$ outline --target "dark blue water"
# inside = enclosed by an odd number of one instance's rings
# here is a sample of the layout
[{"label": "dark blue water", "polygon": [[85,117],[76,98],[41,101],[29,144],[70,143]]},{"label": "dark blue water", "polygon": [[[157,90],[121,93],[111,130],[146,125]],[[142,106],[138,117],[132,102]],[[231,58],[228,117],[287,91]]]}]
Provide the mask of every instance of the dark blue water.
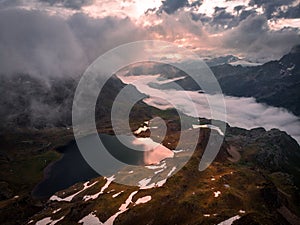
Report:
[{"label": "dark blue water", "polygon": [[[49,197],[58,191],[65,189],[71,186],[76,183],[81,182],[87,181],[100,175],[93,170],[86,162],[82,156],[77,146],[75,141],[71,142],[71,143],[64,147],[57,149],[61,154],[62,152],[62,157],[57,161],[51,164],[45,169],[44,174],[45,172],[44,178],[34,189],[31,194],[36,198],[47,198]],[[130,165],[142,165],[143,163],[144,153],[140,151],[136,151],[129,148],[123,145],[115,136],[100,134],[99,136],[101,140],[104,145],[113,156],[120,161]],[[89,143],[92,136],[83,137],[85,142]],[[116,168],[116,172],[119,168]]]}]

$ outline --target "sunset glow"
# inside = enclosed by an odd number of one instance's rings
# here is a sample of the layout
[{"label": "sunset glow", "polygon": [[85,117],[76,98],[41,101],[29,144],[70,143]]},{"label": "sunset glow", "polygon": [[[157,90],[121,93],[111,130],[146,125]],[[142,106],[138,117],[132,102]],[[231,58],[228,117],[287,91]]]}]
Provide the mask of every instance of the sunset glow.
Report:
[{"label": "sunset glow", "polygon": [[159,0],[146,0],[142,1],[140,0],[136,0],[134,3],[134,7],[136,11],[136,16],[137,18],[144,15],[145,13],[148,9],[152,9],[159,8],[161,5],[161,1]]}]

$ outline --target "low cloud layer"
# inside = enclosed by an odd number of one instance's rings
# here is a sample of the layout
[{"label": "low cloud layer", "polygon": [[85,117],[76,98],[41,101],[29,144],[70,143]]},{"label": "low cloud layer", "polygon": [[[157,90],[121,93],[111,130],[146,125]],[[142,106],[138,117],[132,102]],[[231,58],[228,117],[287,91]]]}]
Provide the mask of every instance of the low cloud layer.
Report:
[{"label": "low cloud layer", "polygon": [[227,122],[232,126],[250,129],[258,127],[263,127],[268,130],[275,128],[285,131],[300,143],[300,134],[299,130],[300,124],[299,118],[284,109],[269,106],[256,102],[254,98],[243,98],[224,96],[224,99],[226,107],[226,115],[224,115],[220,102],[223,97],[219,95],[209,95],[212,104],[209,107],[206,94],[202,94],[192,91],[180,91],[172,89],[167,90],[163,90],[152,88],[153,84],[160,84],[159,75],[151,76],[134,76],[128,77],[120,76],[123,82],[127,83],[131,83],[136,86],[139,91],[149,96],[149,98],[145,100],[147,104],[161,109],[174,108],[188,115],[199,117],[212,118],[211,114],[212,105],[215,110],[213,119],[224,120],[225,117]]},{"label": "low cloud layer", "polygon": [[[119,2],[104,1],[93,7],[95,2],[88,0],[71,1],[53,0],[34,0],[28,1],[20,0],[0,1],[0,76],[27,74],[44,81],[50,86],[53,79],[66,77],[70,78],[79,77],[91,62],[105,52],[122,44],[138,40],[155,39],[170,41],[180,46],[187,47],[202,56],[217,56],[229,54],[244,57],[253,61],[265,62],[273,59],[277,59],[288,52],[295,44],[300,44],[299,29],[295,28],[289,28],[274,30],[269,27],[270,17],[275,18],[293,18],[298,16],[298,10],[295,1],[290,0],[285,4],[281,1],[275,4],[257,0],[249,1],[250,8],[246,5],[236,5],[230,9],[229,5],[214,7],[210,13],[200,11],[201,7],[208,4],[207,0],[193,1],[176,1],[168,0],[161,2],[153,0],[154,9],[143,14],[152,4],[146,5],[136,2],[131,2],[121,7]],[[50,108],[37,106],[39,101],[32,101],[32,106],[45,109],[44,113]],[[259,15],[258,7],[264,9]],[[108,4],[110,10],[104,7]],[[116,4],[118,10],[113,10]],[[132,16],[137,14],[141,17]],[[30,91],[26,89],[30,95]]]}]

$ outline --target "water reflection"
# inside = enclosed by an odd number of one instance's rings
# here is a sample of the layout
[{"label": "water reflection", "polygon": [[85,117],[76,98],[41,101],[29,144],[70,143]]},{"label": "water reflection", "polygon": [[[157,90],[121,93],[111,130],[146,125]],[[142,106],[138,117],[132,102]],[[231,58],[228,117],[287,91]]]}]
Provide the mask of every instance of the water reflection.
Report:
[{"label": "water reflection", "polygon": [[[49,197],[58,191],[69,187],[76,183],[86,181],[99,176],[86,162],[82,156],[75,142],[75,141],[57,150],[63,154],[59,160],[53,163],[46,168],[44,174],[44,179],[36,186],[32,192],[33,197],[42,198]],[[149,138],[137,138],[133,136],[122,136],[122,140],[126,140],[126,146],[119,141],[116,136],[114,136],[103,134],[98,134],[101,140],[112,156],[113,156],[120,161],[129,165],[141,165],[141,166],[158,163],[163,159],[172,157],[175,155],[172,151],[160,144],[155,142]],[[83,138],[88,143],[90,142],[91,136],[88,136]],[[117,173],[121,168],[114,168],[113,173]],[[107,163],[99,160],[99,163]],[[135,150],[137,147],[140,151]]]}]

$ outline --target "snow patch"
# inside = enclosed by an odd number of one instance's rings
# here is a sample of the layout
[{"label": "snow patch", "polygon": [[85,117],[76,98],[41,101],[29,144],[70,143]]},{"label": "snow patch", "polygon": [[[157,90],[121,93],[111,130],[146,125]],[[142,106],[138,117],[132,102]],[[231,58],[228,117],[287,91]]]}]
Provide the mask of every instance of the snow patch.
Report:
[{"label": "snow patch", "polygon": [[159,165],[155,165],[145,166],[146,168],[151,169],[153,170],[158,169],[166,168],[166,162],[163,162],[161,165],[157,164]]},{"label": "snow patch", "polygon": [[[175,165],[169,172],[170,173],[168,173],[166,178],[155,183],[148,184],[150,183],[152,178],[145,178],[138,182],[140,189],[141,190],[146,189],[150,189],[155,187],[159,187],[163,186],[166,183],[168,176],[169,178],[176,169]],[[155,174],[162,172],[165,169],[161,169],[163,170],[155,171]],[[165,166],[164,168],[166,168]]]},{"label": "snow patch", "polygon": [[221,194],[221,192],[220,191],[216,191],[215,193],[214,191],[214,197],[216,198],[220,196]]},{"label": "snow patch", "polygon": [[219,225],[230,225],[236,220],[240,219],[240,216],[238,215],[235,216],[230,218],[218,224]]},{"label": "snow patch", "polygon": [[144,132],[148,130],[150,128],[147,126],[142,126],[144,127],[139,127],[135,132],[134,130],[134,134],[141,134],[139,133]]},{"label": "snow patch", "polygon": [[166,183],[167,179],[164,179],[162,180],[158,182],[157,182],[155,186],[157,187],[161,187],[162,186]]},{"label": "snow patch", "polygon": [[141,190],[144,189],[150,189],[154,187],[155,187],[155,183],[153,183],[149,185],[148,186],[149,182],[150,184],[151,178],[146,178],[142,180],[138,183]]},{"label": "snow patch", "polygon": [[167,177],[170,177],[172,174],[176,169],[175,165],[168,174]]},{"label": "snow patch", "polygon": [[135,205],[147,203],[148,202],[152,199],[151,196],[144,196],[146,197],[139,198],[135,203]]},{"label": "snow patch", "polygon": [[173,150],[174,153],[178,153],[186,151],[182,149],[180,150]]},{"label": "snow patch", "polygon": [[47,217],[43,219],[36,222],[36,225],[45,225],[45,224],[49,225],[53,225],[64,219],[64,216],[59,219],[57,220],[52,220],[51,217]]},{"label": "snow patch", "polygon": [[169,178],[176,169],[175,165],[168,174],[167,177],[167,178],[160,181],[155,184],[155,187],[160,187],[162,186],[166,183],[168,176]]},{"label": "snow patch", "polygon": [[86,216],[79,221],[77,222],[79,223],[83,223],[83,225],[102,225],[103,223],[102,224],[98,217],[93,213],[95,212],[92,212]]},{"label": "snow patch", "polygon": [[62,209],[60,208],[55,210],[52,212],[54,214],[60,211]]},{"label": "snow patch", "polygon": [[210,124],[200,125],[193,125],[195,124],[192,125],[193,129],[202,128],[206,128],[210,129],[215,130],[222,136],[224,136],[224,134],[222,130],[218,127]]},{"label": "snow patch", "polygon": [[84,199],[82,200],[87,201],[91,199],[93,200],[98,198],[99,196],[100,195],[104,193],[104,192],[115,178],[114,175],[108,178],[105,178],[107,181],[103,187],[101,188],[100,192],[97,193],[93,195],[87,195],[82,198]]},{"label": "snow patch", "polygon": [[160,169],[160,170],[154,172],[154,174],[156,174],[160,173],[164,171],[164,169]]},{"label": "snow patch", "polygon": [[88,182],[84,183],[84,188],[81,190],[77,192],[70,196],[63,198],[57,197],[59,196],[53,195],[51,198],[50,196],[50,201],[65,201],[69,202],[72,201],[73,198],[80,193],[96,184],[98,181],[95,182],[91,184],[89,184],[89,180]]},{"label": "snow patch", "polygon": [[132,201],[133,196],[139,192],[137,191],[135,191],[131,193],[127,199],[124,204],[121,205],[118,212],[112,216],[105,222],[104,221],[103,225],[111,225],[115,222],[114,221],[119,215],[128,210],[128,208],[127,208]]},{"label": "snow patch", "polygon": [[112,196],[114,198],[115,198],[120,195],[120,194],[124,192],[125,191],[121,191],[117,193]]}]

